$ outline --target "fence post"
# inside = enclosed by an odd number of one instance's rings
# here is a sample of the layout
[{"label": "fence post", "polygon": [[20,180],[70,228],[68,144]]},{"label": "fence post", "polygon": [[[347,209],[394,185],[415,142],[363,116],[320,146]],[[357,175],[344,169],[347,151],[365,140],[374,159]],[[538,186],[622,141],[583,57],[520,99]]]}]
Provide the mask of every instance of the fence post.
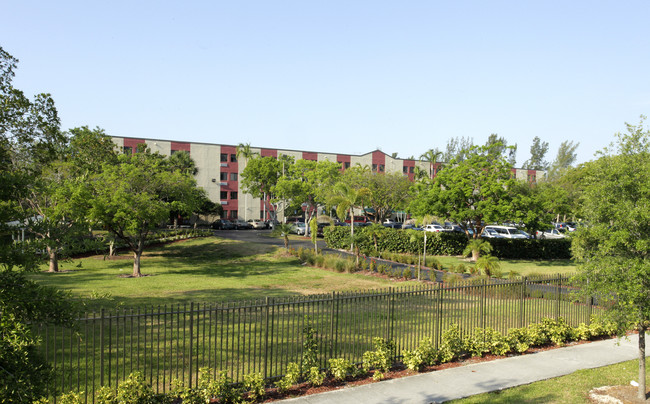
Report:
[{"label": "fence post", "polygon": [[338,311],[338,301],[336,292],[332,292],[331,297],[331,307],[330,330],[330,353],[329,358],[334,358],[335,344],[336,346],[335,339],[336,331],[337,327],[336,323]]},{"label": "fence post", "polygon": [[482,285],[481,295],[480,310],[481,324],[481,328],[485,329],[486,318],[486,314],[485,305],[486,298],[487,280],[483,278]]},{"label": "fence post", "polygon": [[393,336],[394,320],[394,288],[390,286],[389,291],[389,302],[388,313],[387,336],[387,340],[391,341]]},{"label": "fence post", "polygon": [[104,321],[105,309],[101,307],[100,316],[100,386],[104,386]]},{"label": "fence post", "polygon": [[265,325],[264,330],[265,328],[264,337],[264,377],[265,381],[268,377],[268,359],[269,337],[269,311],[270,305],[273,299],[267,296],[265,299],[265,304],[264,319]]},{"label": "fence post", "polygon": [[439,343],[441,335],[442,321],[442,316],[443,296],[442,296],[444,288],[443,286],[438,286],[437,291],[437,299],[438,305],[437,309],[435,337],[435,346],[437,350],[439,347]]},{"label": "fence post", "polygon": [[192,385],[193,359],[193,312],[194,304],[192,301],[190,304],[189,331],[189,365],[188,380],[188,384],[191,389]]},{"label": "fence post", "polygon": [[520,311],[519,326],[520,328],[525,326],[524,322],[525,316],[525,304],[527,285],[527,278],[528,277],[524,276],[521,281],[520,305]]},{"label": "fence post", "polygon": [[555,318],[556,322],[559,319],[560,315],[561,292],[561,288],[562,280],[561,276],[558,276],[557,280],[556,295],[556,314]]}]

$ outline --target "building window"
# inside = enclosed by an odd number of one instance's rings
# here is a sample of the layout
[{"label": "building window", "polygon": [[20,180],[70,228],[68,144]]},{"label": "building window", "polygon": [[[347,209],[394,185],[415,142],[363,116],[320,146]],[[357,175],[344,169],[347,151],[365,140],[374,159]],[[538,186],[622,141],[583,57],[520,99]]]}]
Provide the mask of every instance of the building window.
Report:
[{"label": "building window", "polygon": [[130,155],[133,154],[133,150],[132,147],[126,146],[124,146],[123,149],[124,154]]},{"label": "building window", "polygon": [[237,155],[235,154],[231,154],[230,157],[230,162],[234,162],[233,163],[237,162]]},{"label": "building window", "polygon": [[345,169],[351,168],[350,167],[350,162],[345,162],[344,167],[345,165]]},{"label": "building window", "polygon": [[224,153],[221,153],[220,156],[220,161],[223,162],[227,162],[228,160],[228,155]]},{"label": "building window", "polygon": [[372,171],[375,172],[377,171],[377,164],[372,164]]},{"label": "building window", "polygon": [[404,166],[403,169],[403,173],[406,173],[404,174],[408,173],[408,167]]},{"label": "building window", "polygon": [[260,210],[260,216],[261,220],[265,221],[263,220],[265,220],[264,213],[265,213],[264,210]]},{"label": "building window", "polygon": [[230,173],[230,180],[233,181],[237,181],[238,177],[238,174],[234,172],[232,173]]},{"label": "building window", "polygon": [[238,215],[238,211],[236,210],[231,210],[230,213],[230,219],[235,220],[237,219]]},{"label": "building window", "polygon": [[220,199],[223,200],[227,200],[228,195],[228,191],[220,191]]},{"label": "building window", "polygon": [[221,172],[220,175],[220,181],[227,181],[228,179],[228,173],[226,172]]},{"label": "building window", "polygon": [[384,172],[385,170],[385,166],[384,164],[380,164],[379,167],[379,172]]},{"label": "building window", "polygon": [[236,191],[231,191],[230,194],[230,199],[234,200],[238,199],[238,192]]},{"label": "building window", "polygon": [[528,182],[531,183],[536,183],[536,174],[528,174]]},{"label": "building window", "polygon": [[409,168],[409,173],[414,173],[414,167],[412,166],[410,167]]}]

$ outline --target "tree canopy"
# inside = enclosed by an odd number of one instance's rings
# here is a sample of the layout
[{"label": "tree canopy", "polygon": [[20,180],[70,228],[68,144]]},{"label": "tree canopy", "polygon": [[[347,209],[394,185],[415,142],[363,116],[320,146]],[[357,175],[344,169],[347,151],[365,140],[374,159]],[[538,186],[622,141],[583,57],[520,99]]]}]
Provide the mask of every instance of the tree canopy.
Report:
[{"label": "tree canopy", "polygon": [[468,237],[479,238],[486,223],[502,221],[510,217],[513,212],[511,189],[515,180],[511,178],[512,167],[503,155],[495,155],[493,148],[498,148],[502,145],[498,143],[489,146],[475,146],[469,149],[466,155],[460,160],[452,160],[447,165],[438,175],[432,185],[428,186],[418,185],[418,192],[410,206],[410,211],[417,216],[432,215],[450,220],[458,224],[466,233]]},{"label": "tree canopy", "polygon": [[582,281],[584,293],[590,296],[594,295],[609,308],[608,315],[620,325],[622,331],[633,325],[639,332],[639,397],[645,398],[645,333],[650,325],[650,131],[643,128],[643,118],[638,125],[627,124],[627,132],[616,134],[617,141],[602,152],[600,158],[586,164],[581,199],[582,213],[588,225],[577,232],[573,239],[573,254],[579,261],[579,277]]},{"label": "tree canopy", "polygon": [[194,179],[188,172],[173,168],[164,156],[151,152],[145,148],[139,148],[137,153],[120,155],[116,164],[104,164],[101,172],[94,175],[88,185],[89,218],[103,226],[117,238],[123,240],[129,247],[134,256],[133,277],[141,277],[141,256],[144,249],[147,235],[167,219],[171,211],[191,213],[199,209],[203,199],[202,195],[203,190],[197,187]]}]

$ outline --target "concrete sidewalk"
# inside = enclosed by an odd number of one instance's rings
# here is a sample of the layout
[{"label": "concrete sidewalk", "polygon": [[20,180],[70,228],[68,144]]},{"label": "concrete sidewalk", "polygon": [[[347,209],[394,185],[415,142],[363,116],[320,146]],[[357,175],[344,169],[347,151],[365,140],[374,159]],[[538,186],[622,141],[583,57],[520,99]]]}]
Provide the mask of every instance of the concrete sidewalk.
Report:
[{"label": "concrete sidewalk", "polygon": [[530,354],[474,364],[402,378],[291,399],[283,400],[285,404],[303,404],[386,403],[390,404],[405,403],[438,403],[482,393],[499,390],[565,375],[570,374],[578,370],[600,367],[638,358],[638,335],[633,335],[626,339],[612,339],[571,346]]}]

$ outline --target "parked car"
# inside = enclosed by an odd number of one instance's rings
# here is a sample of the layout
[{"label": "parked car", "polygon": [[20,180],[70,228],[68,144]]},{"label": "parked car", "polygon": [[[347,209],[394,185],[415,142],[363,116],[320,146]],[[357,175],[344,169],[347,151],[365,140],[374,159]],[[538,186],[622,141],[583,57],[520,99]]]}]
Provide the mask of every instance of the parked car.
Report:
[{"label": "parked car", "polygon": [[492,229],[484,229],[480,236],[483,238],[504,238],[498,232]]},{"label": "parked car", "polygon": [[225,230],[230,230],[235,229],[235,228],[234,224],[230,221],[225,219],[220,219],[213,222],[211,227],[214,229]]},{"label": "parked car", "polygon": [[537,238],[544,239],[556,239],[565,238],[565,235],[561,233],[558,229],[554,228],[553,229],[549,229],[542,231],[537,231],[536,234]]},{"label": "parked car", "polygon": [[305,235],[306,227],[304,222],[297,222],[292,224],[292,228],[291,232],[298,235]]},{"label": "parked car", "polygon": [[250,229],[252,228],[251,224],[241,219],[238,219],[233,222],[235,227],[235,229],[239,230],[246,229]]},{"label": "parked car", "polygon": [[446,229],[442,226],[437,224],[429,224],[424,227],[424,231],[431,232],[444,232],[445,230]]},{"label": "parked car", "polygon": [[485,230],[492,230],[499,234],[502,238],[519,239],[526,239],[530,236],[514,227],[506,226],[490,225],[485,227]]},{"label": "parked car", "polygon": [[249,219],[248,222],[254,230],[255,229],[264,229],[266,228],[266,224],[260,220],[254,219]]}]

